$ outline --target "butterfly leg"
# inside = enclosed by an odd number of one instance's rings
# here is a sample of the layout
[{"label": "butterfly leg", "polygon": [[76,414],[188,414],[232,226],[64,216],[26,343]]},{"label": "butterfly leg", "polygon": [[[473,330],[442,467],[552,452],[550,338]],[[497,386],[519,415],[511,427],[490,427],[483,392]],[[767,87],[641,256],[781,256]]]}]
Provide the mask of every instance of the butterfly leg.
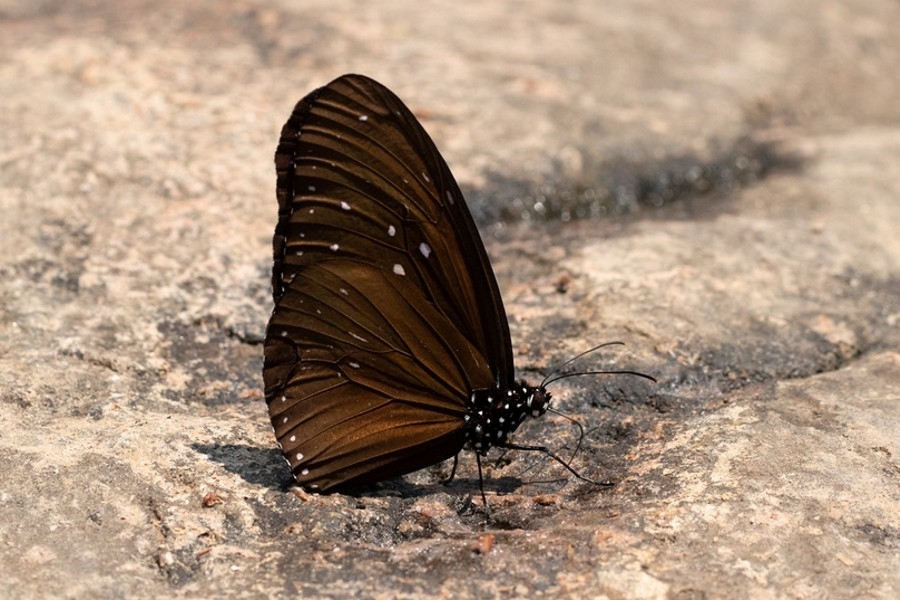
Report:
[{"label": "butterfly leg", "polygon": [[458,454],[454,456],[454,462],[449,476],[441,482],[444,485],[449,485],[454,479],[459,460],[459,456]]},{"label": "butterfly leg", "polygon": [[484,485],[482,472],[482,468],[480,455],[477,451],[475,454],[479,477],[479,484],[481,495],[485,509],[489,508],[485,493],[484,489]]},{"label": "butterfly leg", "polygon": [[576,477],[581,480],[603,487],[611,487],[615,485],[612,481],[598,481],[582,475],[574,469],[560,457],[548,448],[543,446],[530,446],[514,444],[507,442],[499,446],[500,447],[517,450],[533,451],[540,452],[553,459]]}]

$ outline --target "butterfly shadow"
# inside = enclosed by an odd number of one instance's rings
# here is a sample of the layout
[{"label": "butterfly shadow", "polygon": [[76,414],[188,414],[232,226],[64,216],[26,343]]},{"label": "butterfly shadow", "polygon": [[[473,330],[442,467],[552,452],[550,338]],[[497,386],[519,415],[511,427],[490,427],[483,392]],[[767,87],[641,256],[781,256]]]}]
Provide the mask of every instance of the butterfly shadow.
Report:
[{"label": "butterfly shadow", "polygon": [[[373,484],[364,484],[337,490],[338,493],[361,500],[367,497],[378,496],[396,496],[409,499],[414,499],[443,494],[454,496],[463,496],[480,497],[481,489],[478,478],[456,477],[453,481],[413,482],[409,481],[403,477],[398,477]],[[515,477],[503,477],[484,481],[484,488],[487,493],[501,495],[513,493],[523,485],[523,481]]]},{"label": "butterfly shadow", "polygon": [[205,444],[195,443],[190,446],[196,451],[206,456],[211,460],[220,464],[228,471],[237,475],[250,484],[262,486],[281,491],[291,486],[295,482],[286,466],[281,452],[274,448],[261,448],[244,444]]},{"label": "butterfly shadow", "polygon": [[[260,448],[244,444],[209,444],[193,443],[191,448],[223,466],[226,470],[237,475],[249,484],[267,487],[282,492],[294,486],[296,482],[285,465],[281,451],[273,448]],[[387,495],[415,499],[443,493],[454,495],[464,495],[478,496],[481,492],[479,477],[456,476],[451,482],[437,481],[425,483],[415,483],[399,477],[373,484],[365,484],[335,491],[341,494],[361,500],[366,497]],[[503,495],[512,493],[525,484],[519,477],[503,476],[483,480],[484,488],[489,493]]]}]

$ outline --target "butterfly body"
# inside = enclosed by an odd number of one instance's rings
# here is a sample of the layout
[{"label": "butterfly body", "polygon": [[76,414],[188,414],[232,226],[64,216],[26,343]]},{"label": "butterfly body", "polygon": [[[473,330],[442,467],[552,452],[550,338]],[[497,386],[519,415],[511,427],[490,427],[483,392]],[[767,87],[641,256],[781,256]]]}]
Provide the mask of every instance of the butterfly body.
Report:
[{"label": "butterfly body", "polygon": [[273,296],[276,305],[268,325],[264,350],[265,395],[276,437],[299,485],[316,492],[377,481],[408,473],[455,456],[467,444],[481,456],[491,447],[508,445],[508,437],[526,417],[544,414],[551,398],[545,388],[515,381],[509,330],[499,290],[479,234],[452,174],[424,129],[401,101],[381,84],[360,75],[346,75],[311,93],[298,103],[282,132],[275,158],[279,215],[274,238]]}]

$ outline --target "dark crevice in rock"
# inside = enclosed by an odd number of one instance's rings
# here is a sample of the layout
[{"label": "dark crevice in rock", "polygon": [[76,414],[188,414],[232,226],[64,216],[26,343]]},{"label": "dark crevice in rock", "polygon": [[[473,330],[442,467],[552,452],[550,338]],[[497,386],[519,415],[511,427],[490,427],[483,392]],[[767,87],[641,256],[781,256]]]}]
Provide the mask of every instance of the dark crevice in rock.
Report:
[{"label": "dark crevice in rock", "polygon": [[865,541],[879,547],[885,551],[893,552],[900,548],[900,531],[889,525],[882,525],[869,522],[865,522],[854,527],[858,535]]},{"label": "dark crevice in rock", "polygon": [[[577,181],[564,181],[562,174],[543,174],[541,182],[512,178],[502,174],[489,174],[487,184],[476,190],[465,190],[474,216],[479,223],[526,220],[561,221],[628,214],[647,209],[654,210],[685,199],[702,197],[715,193],[728,193],[757,184],[774,172],[795,171],[802,168],[802,159],[784,152],[771,142],[755,140],[748,135],[721,149],[713,159],[703,159],[690,153],[667,157],[653,163],[626,158],[599,159],[596,165],[587,165],[582,176]],[[591,156],[590,150],[583,155]]]},{"label": "dark crevice in rock", "polygon": [[117,373],[122,372],[122,368],[115,363],[113,359],[107,357],[88,354],[81,348],[63,348],[58,351],[59,356],[71,357],[90,365],[95,366]]}]

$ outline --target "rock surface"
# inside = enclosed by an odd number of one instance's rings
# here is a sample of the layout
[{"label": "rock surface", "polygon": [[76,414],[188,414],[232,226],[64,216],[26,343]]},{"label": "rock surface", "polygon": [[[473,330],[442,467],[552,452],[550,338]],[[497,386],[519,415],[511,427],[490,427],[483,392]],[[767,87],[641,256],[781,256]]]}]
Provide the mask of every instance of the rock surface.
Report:
[{"label": "rock surface", "polygon": [[[897,598],[900,594],[900,83],[900,4],[892,0],[657,2],[474,3],[470,6],[355,2],[42,2],[0,1],[0,375],[0,587],[8,597],[288,597]],[[261,391],[261,341],[271,305],[268,283],[275,212],[273,153],[279,130],[298,98],[345,72],[363,72],[387,84],[419,114],[470,197],[503,291],[521,375],[533,379],[594,343],[622,339],[628,347],[590,356],[582,368],[631,368],[657,375],[659,385],[622,377],[569,379],[553,388],[558,407],[588,431],[573,468],[619,482],[608,491],[574,480],[559,466],[530,453],[510,453],[485,471],[491,511],[481,508],[474,460],[463,453],[457,482],[443,487],[446,464],[348,495],[315,496],[294,491],[270,430]],[[517,439],[568,451],[576,436],[571,422],[550,416],[523,427]]]}]

